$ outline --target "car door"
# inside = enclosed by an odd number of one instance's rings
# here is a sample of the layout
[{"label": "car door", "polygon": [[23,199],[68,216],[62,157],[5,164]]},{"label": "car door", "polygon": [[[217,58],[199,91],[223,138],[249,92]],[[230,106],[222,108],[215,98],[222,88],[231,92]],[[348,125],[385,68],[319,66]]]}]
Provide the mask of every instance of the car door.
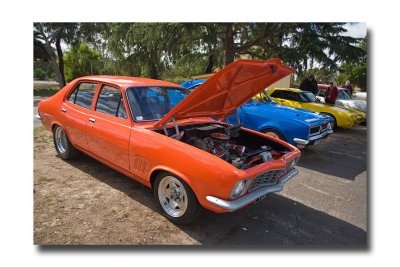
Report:
[{"label": "car door", "polygon": [[121,91],[118,87],[102,83],[91,115],[88,119],[87,130],[87,139],[89,151],[106,160],[126,170],[129,170],[129,151],[128,153],[130,135],[131,123],[127,113],[124,98]]},{"label": "car door", "polygon": [[86,127],[90,115],[95,92],[99,83],[91,82],[86,82],[84,81],[77,84],[66,99],[61,106],[61,120],[63,121],[64,127],[67,133],[70,140],[73,144],[86,149],[88,148],[87,144],[86,135]]},{"label": "car door", "polygon": [[276,90],[278,91],[274,91],[274,93],[270,96],[274,97],[275,102],[282,105],[295,107],[296,106],[293,100],[293,97],[290,91],[280,90]]}]

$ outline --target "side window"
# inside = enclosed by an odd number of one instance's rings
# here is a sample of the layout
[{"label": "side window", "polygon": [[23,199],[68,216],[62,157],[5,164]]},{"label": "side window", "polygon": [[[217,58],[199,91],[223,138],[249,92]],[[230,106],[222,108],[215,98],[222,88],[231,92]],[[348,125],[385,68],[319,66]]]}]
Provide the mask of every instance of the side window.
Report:
[{"label": "side window", "polygon": [[122,98],[121,97],[120,102],[119,108],[118,110],[117,117],[123,118],[126,119],[127,117],[125,106]]},{"label": "side window", "polygon": [[300,97],[298,93],[294,92],[292,92],[288,91],[288,95],[287,99],[289,100],[296,101],[300,101]]},{"label": "side window", "polygon": [[326,92],[326,89],[321,89],[319,93],[319,96],[324,97]]},{"label": "side window", "polygon": [[271,97],[280,98],[282,98],[282,93],[281,92],[283,91],[279,90],[274,91],[271,95]]},{"label": "side window", "polygon": [[122,95],[120,90],[116,88],[107,85],[103,85],[101,89],[96,105],[96,111],[104,113],[113,116],[121,117],[122,118],[126,118],[126,112],[123,101],[122,100]]},{"label": "side window", "polygon": [[72,93],[69,97],[68,100],[69,102],[74,103],[75,103],[75,100],[77,92],[79,88],[79,85]]},{"label": "side window", "polygon": [[289,92],[287,91],[281,91],[281,93],[280,98],[284,99],[291,100],[290,97]]},{"label": "side window", "polygon": [[75,89],[69,97],[68,100],[69,101],[75,104],[85,108],[90,109],[94,95],[97,85],[96,83],[80,83]]}]

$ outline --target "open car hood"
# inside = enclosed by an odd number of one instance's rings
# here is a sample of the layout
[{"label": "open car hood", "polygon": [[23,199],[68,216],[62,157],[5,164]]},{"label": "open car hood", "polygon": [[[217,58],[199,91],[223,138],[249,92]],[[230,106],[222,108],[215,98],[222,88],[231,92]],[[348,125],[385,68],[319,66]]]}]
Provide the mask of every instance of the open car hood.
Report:
[{"label": "open car hood", "polygon": [[279,58],[269,60],[239,60],[227,66],[215,74],[198,87],[160,120],[155,123],[155,128],[168,122],[172,117],[176,120],[198,117],[212,117],[218,119],[223,119],[233,113],[239,107],[245,103],[258,93],[270,85],[294,72],[292,68],[283,65]]}]

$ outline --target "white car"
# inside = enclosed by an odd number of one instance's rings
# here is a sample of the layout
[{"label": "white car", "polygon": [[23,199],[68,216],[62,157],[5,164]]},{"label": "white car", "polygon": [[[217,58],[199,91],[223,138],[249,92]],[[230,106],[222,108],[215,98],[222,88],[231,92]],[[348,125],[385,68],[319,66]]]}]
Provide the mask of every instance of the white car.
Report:
[{"label": "white car", "polygon": [[354,94],[353,92],[353,97],[357,99],[363,100],[367,100],[367,92],[355,92]]},{"label": "white car", "polygon": [[[349,91],[345,88],[338,88],[339,93],[335,103],[336,106],[351,108],[357,110],[367,113],[367,104],[366,100],[356,99],[351,96]],[[324,88],[325,86],[318,85],[319,89],[319,91],[317,97],[318,98],[320,102],[325,103],[325,93],[327,89],[328,88]]]}]

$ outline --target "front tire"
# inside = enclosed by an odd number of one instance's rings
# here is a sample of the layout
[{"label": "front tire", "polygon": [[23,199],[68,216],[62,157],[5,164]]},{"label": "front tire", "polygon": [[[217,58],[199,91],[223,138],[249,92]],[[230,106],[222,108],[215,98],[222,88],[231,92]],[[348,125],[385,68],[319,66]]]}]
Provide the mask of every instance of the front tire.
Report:
[{"label": "front tire", "polygon": [[57,125],[56,125],[53,130],[53,139],[54,143],[57,153],[62,159],[67,160],[79,157],[82,153],[74,147],[68,138],[63,128]]},{"label": "front tire", "polygon": [[282,134],[278,131],[273,129],[266,129],[261,132],[263,133],[270,136],[277,138],[281,140],[286,141]]},{"label": "front tire", "polygon": [[331,126],[332,130],[335,130],[337,127],[337,122],[335,116],[331,114],[327,113],[322,113],[329,116],[333,118],[333,122],[331,122]]},{"label": "front tire", "polygon": [[201,211],[201,207],[195,195],[191,189],[183,180],[168,173],[161,173],[156,178],[154,186],[154,198],[163,215],[172,222],[179,225],[186,225],[195,221],[198,217]]}]

